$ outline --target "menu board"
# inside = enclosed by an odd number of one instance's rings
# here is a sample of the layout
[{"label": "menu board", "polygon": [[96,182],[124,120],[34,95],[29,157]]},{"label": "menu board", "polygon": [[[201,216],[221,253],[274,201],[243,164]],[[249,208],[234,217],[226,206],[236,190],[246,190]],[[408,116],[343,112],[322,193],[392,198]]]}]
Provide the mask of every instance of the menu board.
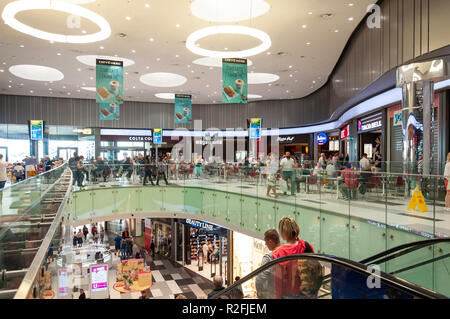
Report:
[{"label": "menu board", "polygon": [[68,274],[67,269],[62,269],[58,270],[58,287],[59,296],[67,296],[68,294]]},{"label": "menu board", "polygon": [[153,131],[153,143],[156,144],[162,144],[162,129],[160,128],[154,128]]},{"label": "menu board", "polygon": [[99,103],[100,120],[119,120],[120,118],[120,106],[119,104],[111,103],[110,104],[106,103]]},{"label": "menu board", "polygon": [[175,118],[175,123],[191,123],[192,121],[192,97],[191,95],[179,94],[175,94],[175,112],[174,110]]},{"label": "menu board", "polygon": [[40,120],[31,120],[29,121],[30,139],[33,140],[41,140],[43,139],[44,121]]},{"label": "menu board", "polygon": [[233,58],[223,58],[222,61],[223,82],[222,101],[224,103],[247,103],[248,90],[247,73],[247,59]]},{"label": "menu board", "polygon": [[96,59],[96,103],[117,104],[123,104],[123,61],[114,61],[110,60]]},{"label": "menu board", "polygon": [[250,118],[250,139],[259,139],[261,138],[261,134],[262,120],[261,118]]},{"label": "menu board", "polygon": [[106,265],[103,265],[99,266],[92,266],[91,269],[91,291],[94,292],[103,291],[107,290],[108,286],[108,266]]}]

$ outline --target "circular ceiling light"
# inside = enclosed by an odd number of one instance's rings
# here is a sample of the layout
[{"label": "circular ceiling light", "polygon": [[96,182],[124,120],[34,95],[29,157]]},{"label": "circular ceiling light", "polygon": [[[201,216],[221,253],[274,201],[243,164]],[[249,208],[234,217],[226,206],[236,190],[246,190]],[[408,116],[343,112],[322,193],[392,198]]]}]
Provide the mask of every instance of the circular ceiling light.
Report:
[{"label": "circular ceiling light", "polygon": [[253,94],[248,94],[248,98],[251,99],[263,98],[262,97],[261,95]]},{"label": "circular ceiling light", "polygon": [[275,74],[265,73],[248,73],[248,84],[262,84],[269,83],[277,81],[280,77],[279,76]]},{"label": "circular ceiling light", "polygon": [[187,82],[187,78],[178,74],[162,72],[158,72],[154,73],[149,73],[145,74],[140,77],[140,81],[144,84],[149,86],[160,87],[173,87],[180,86]]},{"label": "circular ceiling light", "polygon": [[269,11],[270,5],[264,0],[220,0],[216,1],[206,0],[195,0],[190,6],[192,14],[199,18],[207,21],[222,22],[236,22],[251,19],[263,15]]},{"label": "circular ceiling light", "polygon": [[[38,0],[22,0],[12,2],[6,5],[2,13],[2,17],[6,24],[18,31],[38,38],[50,41],[66,43],[90,43],[103,40],[109,37],[111,33],[111,29],[109,23],[103,17],[92,11],[77,5],[60,1]],[[18,21],[15,17],[18,13],[31,10],[51,10],[63,12],[84,18],[97,25],[100,29],[100,31],[96,33],[83,35],[68,35],[45,32],[22,23]]]},{"label": "circular ceiling light", "polygon": [[175,99],[175,94],[173,93],[156,93],[155,96],[162,99]]},{"label": "circular ceiling light", "polygon": [[82,55],[76,57],[77,60],[82,63],[91,66],[96,66],[96,59],[101,59],[117,61],[123,61],[124,68],[125,67],[135,64],[136,63],[132,60],[126,58],[118,57],[107,56],[97,55]]},{"label": "circular ceiling light", "polygon": [[[270,48],[271,44],[271,40],[268,34],[260,30],[253,28],[235,25],[219,25],[203,28],[196,31],[189,35],[186,41],[186,48],[194,53],[202,56],[218,58],[243,58],[259,54]],[[262,43],[254,48],[238,51],[217,51],[205,49],[195,45],[200,39],[217,34],[237,34],[250,36],[259,39]]]},{"label": "circular ceiling light", "polygon": [[[220,58],[206,57],[202,57],[204,58],[199,58],[192,62],[193,63],[199,65],[213,67],[217,67],[222,68],[222,59]],[[253,65],[253,62],[251,60],[247,59],[247,65],[249,66]]]},{"label": "circular ceiling light", "polygon": [[57,69],[45,66],[35,65],[14,65],[9,68],[9,70],[12,74],[18,77],[29,80],[38,81],[58,81],[64,79],[64,74]]},{"label": "circular ceiling light", "polygon": [[96,87],[82,87],[80,88],[87,91],[91,91],[95,92],[96,91]]}]

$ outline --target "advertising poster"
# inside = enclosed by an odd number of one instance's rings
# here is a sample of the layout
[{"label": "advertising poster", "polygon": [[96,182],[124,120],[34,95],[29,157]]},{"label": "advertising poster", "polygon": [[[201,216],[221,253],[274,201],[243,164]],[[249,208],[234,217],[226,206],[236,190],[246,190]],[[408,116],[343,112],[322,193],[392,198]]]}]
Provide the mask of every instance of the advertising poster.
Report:
[{"label": "advertising poster", "polygon": [[97,59],[96,62],[96,103],[117,104],[123,104],[123,61],[117,61]]},{"label": "advertising poster", "polygon": [[223,72],[223,82],[222,103],[247,103],[248,88],[247,77],[247,59],[231,58],[222,58]]},{"label": "advertising poster", "polygon": [[260,139],[261,137],[261,133],[262,119],[260,118],[250,118],[250,139]]},{"label": "advertising poster", "polygon": [[144,240],[145,244],[145,247],[149,252],[151,248],[151,219],[146,218],[144,222],[145,224]]},{"label": "advertising poster", "polygon": [[119,120],[120,118],[120,106],[119,104],[111,103],[110,104],[106,103],[99,103],[99,108],[100,120]]},{"label": "advertising poster", "polygon": [[192,121],[192,97],[191,95],[179,94],[175,94],[175,112],[174,110],[175,118],[175,123],[191,123]]},{"label": "advertising poster", "polygon": [[58,282],[59,290],[58,288],[59,296],[67,296],[69,291],[68,286],[68,274],[67,269],[62,269],[58,270]]},{"label": "advertising poster", "polygon": [[153,144],[162,144],[162,129],[160,128],[154,128],[153,131]]},{"label": "advertising poster", "polygon": [[30,131],[30,139],[33,140],[42,140],[43,138],[43,121],[41,120],[30,120],[30,125],[29,123]]},{"label": "advertising poster", "polygon": [[108,266],[106,265],[103,265],[99,266],[92,266],[91,269],[91,291],[94,292],[103,291],[107,290],[108,286]]}]

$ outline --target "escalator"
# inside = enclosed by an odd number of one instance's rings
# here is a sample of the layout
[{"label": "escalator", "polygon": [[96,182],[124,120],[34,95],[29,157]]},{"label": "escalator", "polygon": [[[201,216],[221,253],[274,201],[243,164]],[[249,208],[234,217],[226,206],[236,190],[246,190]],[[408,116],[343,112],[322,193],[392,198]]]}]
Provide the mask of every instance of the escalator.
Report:
[{"label": "escalator", "polygon": [[447,299],[450,294],[450,238],[438,238],[405,244],[388,250],[358,262],[338,257],[325,255],[309,254],[286,256],[272,261],[259,268],[227,288],[214,295],[213,299],[366,299]]}]

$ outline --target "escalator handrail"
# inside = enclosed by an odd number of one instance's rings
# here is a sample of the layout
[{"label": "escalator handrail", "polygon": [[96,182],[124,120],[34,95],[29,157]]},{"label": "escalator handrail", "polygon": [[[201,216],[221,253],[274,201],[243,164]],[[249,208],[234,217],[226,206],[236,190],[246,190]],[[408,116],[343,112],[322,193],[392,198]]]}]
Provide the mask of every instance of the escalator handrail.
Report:
[{"label": "escalator handrail", "polygon": [[211,299],[216,299],[229,293],[234,289],[271,267],[280,263],[293,260],[306,259],[310,259],[335,264],[346,267],[359,273],[365,275],[379,278],[383,282],[394,288],[399,289],[414,296],[415,297],[427,299],[449,299],[445,296],[402,279],[386,273],[382,272],[379,275],[367,270],[367,266],[363,264],[342,258],[334,256],[315,254],[301,254],[299,255],[290,255],[275,259],[260,267],[246,276],[237,281],[230,286],[212,296]]},{"label": "escalator handrail", "polygon": [[[387,250],[372,256],[361,261],[358,263],[365,264],[366,264],[370,262],[372,263],[376,260],[387,256],[398,251],[409,248],[410,247],[415,246],[419,247],[417,249],[443,242],[449,242],[450,244],[450,238],[436,238],[434,239],[430,239],[414,242],[412,242],[400,245]],[[396,256],[392,257],[395,258]]]}]

